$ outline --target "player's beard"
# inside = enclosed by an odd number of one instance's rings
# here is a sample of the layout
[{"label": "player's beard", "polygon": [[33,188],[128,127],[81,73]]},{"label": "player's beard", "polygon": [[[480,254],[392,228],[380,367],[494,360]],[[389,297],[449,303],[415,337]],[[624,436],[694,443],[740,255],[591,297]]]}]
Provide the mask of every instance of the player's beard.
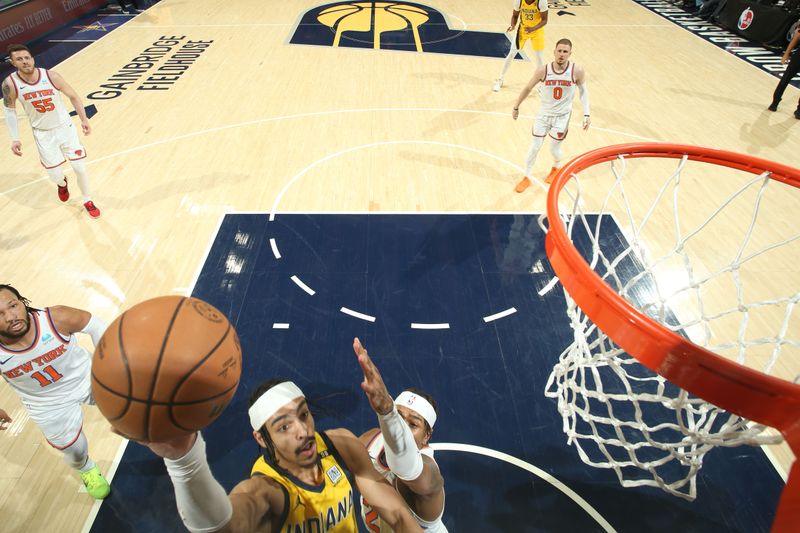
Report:
[{"label": "player's beard", "polygon": [[[7,330],[2,332],[2,336],[8,339],[16,340],[25,336],[28,332],[30,328],[30,317],[26,316],[25,318],[14,322],[8,326]],[[12,331],[12,327],[19,322],[23,322],[24,326],[20,330],[16,331]]]}]

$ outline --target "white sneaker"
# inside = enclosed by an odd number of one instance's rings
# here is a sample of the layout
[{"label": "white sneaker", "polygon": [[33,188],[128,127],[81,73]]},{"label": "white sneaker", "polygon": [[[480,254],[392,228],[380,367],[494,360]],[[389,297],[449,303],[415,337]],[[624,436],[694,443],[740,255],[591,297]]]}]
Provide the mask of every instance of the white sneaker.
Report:
[{"label": "white sneaker", "polygon": [[501,78],[497,78],[499,79],[496,79],[492,88],[493,92],[499,92],[499,91],[503,85],[503,79]]}]

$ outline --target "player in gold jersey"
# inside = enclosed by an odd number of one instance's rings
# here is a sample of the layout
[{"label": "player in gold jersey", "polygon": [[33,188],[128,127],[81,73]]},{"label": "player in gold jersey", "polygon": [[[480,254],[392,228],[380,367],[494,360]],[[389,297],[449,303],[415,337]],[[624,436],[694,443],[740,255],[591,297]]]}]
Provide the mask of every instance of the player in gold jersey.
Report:
[{"label": "player in gold jersey", "polygon": [[548,21],[548,7],[547,0],[514,0],[511,22],[506,32],[511,32],[517,27],[516,35],[512,39],[509,53],[505,59],[500,76],[493,85],[493,91],[498,92],[503,85],[505,75],[517,52],[525,49],[526,44],[530,41],[537,67],[541,67],[544,62],[544,50],[545,46],[544,27]]},{"label": "player in gold jersey", "polygon": [[316,433],[314,421],[303,393],[293,382],[275,378],[260,385],[250,398],[249,416],[255,439],[262,449],[263,456],[256,461],[249,479],[241,482],[228,495],[212,475],[205,454],[205,444],[199,432],[164,443],[148,443],[152,451],[163,457],[175,490],[177,505],[185,526],[192,532],[309,532],[354,533],[358,532],[353,502],[352,482],[371,501],[381,517],[397,532],[422,532],[398,493],[375,471],[365,448],[353,433],[343,428]]}]

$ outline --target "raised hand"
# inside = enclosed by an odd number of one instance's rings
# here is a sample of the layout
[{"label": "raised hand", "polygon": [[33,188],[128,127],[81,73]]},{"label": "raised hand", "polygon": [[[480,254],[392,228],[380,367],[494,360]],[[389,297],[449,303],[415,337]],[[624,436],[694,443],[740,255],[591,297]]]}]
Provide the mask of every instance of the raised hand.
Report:
[{"label": "raised hand", "polygon": [[359,339],[355,338],[353,344],[353,348],[364,375],[364,379],[361,384],[361,388],[365,393],[374,411],[380,415],[384,415],[392,411],[393,405],[393,400],[388,391],[377,368],[374,364],[369,356],[367,351],[361,344]]}]

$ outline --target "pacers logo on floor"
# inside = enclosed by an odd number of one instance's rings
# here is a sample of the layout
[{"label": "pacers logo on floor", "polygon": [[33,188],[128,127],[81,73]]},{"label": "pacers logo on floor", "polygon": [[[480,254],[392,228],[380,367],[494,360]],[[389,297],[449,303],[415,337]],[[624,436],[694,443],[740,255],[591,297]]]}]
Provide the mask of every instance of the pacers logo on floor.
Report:
[{"label": "pacers logo on floor", "polygon": [[504,57],[508,52],[508,40],[505,34],[451,29],[444,15],[430,7],[410,2],[350,1],[329,4],[311,9],[302,16],[290,40],[291,44],[301,44],[332,47],[367,48],[386,50],[405,50],[415,52],[442,53],[488,57]]}]

